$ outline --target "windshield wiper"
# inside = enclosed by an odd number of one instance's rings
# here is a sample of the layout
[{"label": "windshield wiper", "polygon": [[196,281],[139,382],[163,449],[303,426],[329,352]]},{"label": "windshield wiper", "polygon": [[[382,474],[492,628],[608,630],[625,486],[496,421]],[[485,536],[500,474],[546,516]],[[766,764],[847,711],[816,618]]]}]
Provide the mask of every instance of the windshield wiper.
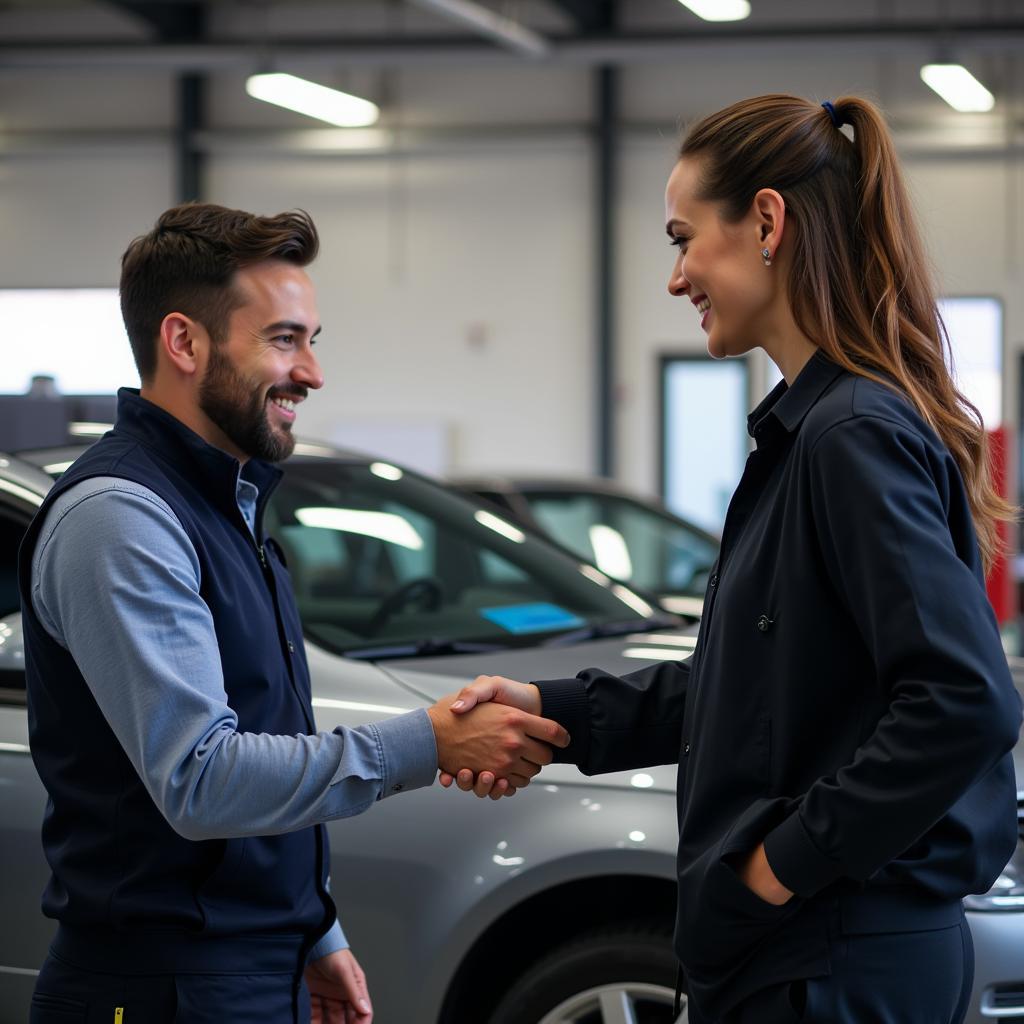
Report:
[{"label": "windshield wiper", "polygon": [[652,616],[640,619],[591,625],[560,634],[544,642],[541,646],[550,647],[567,646],[590,640],[615,637],[638,632],[644,632],[660,629],[670,629],[679,628],[681,620],[668,616]]},{"label": "windshield wiper", "polygon": [[458,654],[471,654],[486,653],[508,649],[505,644],[446,640],[429,639],[421,641],[350,649],[342,651],[345,657],[360,660],[383,660],[414,657],[425,657]]}]

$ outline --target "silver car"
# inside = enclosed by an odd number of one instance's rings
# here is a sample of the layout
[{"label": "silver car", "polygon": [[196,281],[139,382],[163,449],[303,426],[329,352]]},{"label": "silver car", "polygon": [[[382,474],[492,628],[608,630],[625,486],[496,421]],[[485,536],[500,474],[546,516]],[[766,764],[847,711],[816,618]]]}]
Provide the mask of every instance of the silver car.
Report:
[{"label": "silver car", "polygon": [[[438,788],[389,799],[362,816],[331,823],[333,889],[343,924],[366,970],[380,1024],[651,1024],[665,1020],[676,976],[670,938],[675,906],[675,768],[667,766],[588,779],[570,766],[552,766],[512,800],[484,801]],[[624,673],[656,660],[686,658],[695,638],[658,617],[635,593],[443,486],[388,463],[308,445],[287,463],[284,481],[268,509],[267,527],[285,549],[304,621],[319,727],[361,724],[429,703],[482,672],[526,679],[570,675],[589,664]],[[31,456],[36,465],[0,458],[0,880],[5,927],[0,931],[0,1023],[25,1021],[31,988],[53,929],[38,907],[48,872],[38,838],[45,797],[29,757],[14,563],[18,538],[51,482],[76,452],[40,452]],[[968,902],[978,964],[971,1024],[993,1017],[1024,1017],[1024,845],[991,891]],[[518,619],[500,611],[519,607]]]}]

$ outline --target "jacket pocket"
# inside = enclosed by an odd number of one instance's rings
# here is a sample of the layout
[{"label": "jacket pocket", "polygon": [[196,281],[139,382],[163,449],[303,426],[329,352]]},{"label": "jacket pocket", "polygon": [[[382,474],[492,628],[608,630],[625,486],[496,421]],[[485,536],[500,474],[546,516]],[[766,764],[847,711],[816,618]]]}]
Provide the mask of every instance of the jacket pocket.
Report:
[{"label": "jacket pocket", "polygon": [[731,862],[739,855],[752,851],[772,828],[786,817],[794,805],[793,800],[760,800],[747,810],[721,840],[680,872],[680,909],[677,927],[676,946],[683,964],[693,976],[707,980],[729,974],[799,910],[802,902],[797,896],[779,907],[764,901],[743,883]]}]

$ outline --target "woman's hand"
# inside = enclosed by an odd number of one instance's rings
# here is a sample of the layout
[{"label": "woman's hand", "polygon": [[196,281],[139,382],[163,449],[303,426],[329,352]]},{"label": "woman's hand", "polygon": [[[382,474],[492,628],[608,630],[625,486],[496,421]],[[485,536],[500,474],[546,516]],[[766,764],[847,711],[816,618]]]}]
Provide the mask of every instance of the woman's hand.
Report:
[{"label": "woman's hand", "polygon": [[[538,717],[541,713],[541,703],[539,691],[536,686],[497,676],[479,676],[459,693],[455,702],[450,707],[455,714],[466,714],[479,703],[491,701],[517,707]],[[495,777],[493,773],[484,771],[475,777],[471,770],[463,769],[455,776],[442,770],[439,774],[440,785],[447,788],[454,784],[464,792],[474,792],[479,798],[489,797],[496,800],[502,797],[515,795],[517,789],[507,779]]]},{"label": "woman's hand", "polygon": [[737,873],[741,881],[762,900],[773,905],[782,906],[793,897],[794,893],[783,886],[774,873],[767,859],[763,842],[739,863]]}]

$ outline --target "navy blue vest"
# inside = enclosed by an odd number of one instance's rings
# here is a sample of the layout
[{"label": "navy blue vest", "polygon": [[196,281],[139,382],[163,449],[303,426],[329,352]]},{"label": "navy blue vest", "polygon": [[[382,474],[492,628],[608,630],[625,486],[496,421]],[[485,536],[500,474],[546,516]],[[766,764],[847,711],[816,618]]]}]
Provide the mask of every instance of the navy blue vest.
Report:
[{"label": "navy blue vest", "polygon": [[253,459],[241,473],[259,488],[255,542],[239,511],[236,498],[237,460],[206,442],[171,415],[126,388],[120,392],[117,425],[73,464],[51,491],[26,534],[20,556],[30,740],[33,759],[49,796],[41,838],[53,874],[43,896],[43,912],[61,922],[55,948],[81,967],[128,973],[193,970],[289,971],[301,968],[309,948],[334,922],[334,907],[325,888],[329,862],[326,833],[322,825],[284,835],[194,842],[177,835],[159,812],[101,713],[71,655],[48,635],[31,608],[30,581],[32,555],[45,514],[56,496],[88,477],[113,476],[135,481],[157,493],[172,508],[197,552],[201,571],[201,595],[211,611],[218,639],[228,703],[238,716],[238,731],[291,735],[315,732],[301,627],[287,571],[274,542],[262,544],[262,511],[282,473]]}]

